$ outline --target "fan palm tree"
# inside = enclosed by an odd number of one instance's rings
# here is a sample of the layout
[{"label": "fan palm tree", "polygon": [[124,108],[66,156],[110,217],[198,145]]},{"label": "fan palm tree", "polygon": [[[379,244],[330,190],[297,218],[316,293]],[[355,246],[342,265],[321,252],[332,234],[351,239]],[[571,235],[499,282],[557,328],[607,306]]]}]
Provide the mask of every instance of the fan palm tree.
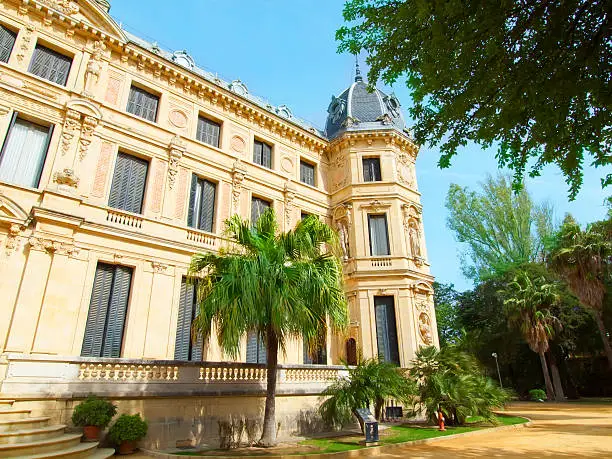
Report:
[{"label": "fan palm tree", "polygon": [[254,224],[235,215],[226,221],[226,231],[231,243],[217,254],[207,253],[193,255],[189,273],[198,279],[199,314],[194,322],[193,330],[208,339],[215,324],[221,349],[233,358],[237,358],[242,337],[253,331],[265,344],[267,352],[267,387],[263,426],[260,446],[273,446],[276,442],[275,401],[279,349],[284,352],[288,340],[302,337],[311,348],[330,326],[334,332],[341,332],[348,324],[348,309],[342,283],[342,268],[339,259],[333,250],[338,247],[337,233],[314,216],[303,219],[292,232],[279,233],[274,211],[268,208]]},{"label": "fan palm tree", "polygon": [[549,247],[548,264],[551,269],[559,274],[566,282],[569,288],[585,308],[591,311],[599,330],[610,369],[612,369],[612,348],[604,322],[603,317],[604,298],[607,291],[606,282],[610,282],[612,270],[612,220],[591,225],[583,231],[573,218],[568,215]]},{"label": "fan palm tree", "polygon": [[539,355],[546,386],[548,400],[554,399],[554,392],[545,355],[549,348],[549,342],[554,336],[556,329],[560,328],[560,322],[552,313],[550,308],[559,302],[559,296],[556,291],[556,286],[552,283],[547,281],[544,276],[536,276],[532,278],[526,270],[520,269],[503,293],[506,298],[504,303],[508,317],[510,323],[518,327],[531,350]]}]

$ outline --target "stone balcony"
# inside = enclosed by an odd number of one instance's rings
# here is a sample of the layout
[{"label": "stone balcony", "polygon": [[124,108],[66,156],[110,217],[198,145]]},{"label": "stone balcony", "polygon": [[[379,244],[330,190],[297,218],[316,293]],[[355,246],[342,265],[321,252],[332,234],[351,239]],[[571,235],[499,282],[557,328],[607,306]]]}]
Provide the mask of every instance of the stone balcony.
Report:
[{"label": "stone balcony", "polygon": [[[246,395],[260,396],[265,394],[267,372],[265,365],[227,362],[186,362],[170,360],[142,360],[14,354],[6,354],[1,363],[5,368],[5,378],[0,383],[0,396],[14,398],[64,398],[81,397],[91,394],[114,398],[150,396],[154,397]],[[278,372],[278,395],[317,395],[336,380],[349,375],[343,366],[302,365],[280,365]]]}]

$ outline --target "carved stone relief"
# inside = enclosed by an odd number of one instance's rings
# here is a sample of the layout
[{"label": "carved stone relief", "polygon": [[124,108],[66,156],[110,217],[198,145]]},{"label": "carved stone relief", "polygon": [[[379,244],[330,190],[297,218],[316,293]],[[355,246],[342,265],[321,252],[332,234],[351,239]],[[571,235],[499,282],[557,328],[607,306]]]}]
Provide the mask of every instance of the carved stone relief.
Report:
[{"label": "carved stone relief", "polygon": [[31,250],[40,251],[50,254],[66,255],[71,256],[76,256],[80,250],[71,242],[60,241],[56,240],[37,236],[33,236],[28,239],[28,241]]},{"label": "carved stone relief", "polygon": [[232,215],[238,213],[240,208],[240,199],[241,193],[243,186],[243,182],[246,175],[246,169],[240,161],[235,161],[232,174],[232,196],[231,213]]},{"label": "carved stone relief", "polygon": [[94,97],[94,89],[98,82],[102,67],[102,58],[106,48],[105,44],[101,41],[95,41],[93,44],[93,51],[87,65],[84,80],[84,86],[83,95],[90,97]]},{"label": "carved stone relief", "polygon": [[5,250],[7,256],[15,252],[19,249],[21,236],[22,236],[25,229],[24,225],[14,223],[10,225],[5,244]]},{"label": "carved stone relief", "polygon": [[168,185],[171,190],[174,188],[177,173],[178,173],[180,161],[186,149],[186,145],[184,141],[178,136],[173,137],[170,143],[168,148],[169,154],[168,177]]},{"label": "carved stone relief", "polygon": [[285,225],[285,231],[289,230],[293,224],[292,218],[294,211],[295,189],[294,185],[290,180],[285,184],[284,197]]},{"label": "carved stone relief", "polygon": [[428,314],[424,312],[419,314],[418,323],[419,333],[422,341],[427,345],[433,344],[433,337],[431,327],[431,322],[430,318]]},{"label": "carved stone relief", "polygon": [[403,224],[408,247],[410,251],[410,255],[417,266],[421,266],[425,261],[423,256],[422,247],[421,213],[421,206],[404,204],[402,205],[403,217]]},{"label": "carved stone relief", "polygon": [[246,143],[244,139],[240,136],[238,135],[234,135],[231,140],[230,142],[230,146],[231,150],[237,153],[242,154],[243,154],[246,148]]},{"label": "carved stone relief", "polygon": [[333,226],[338,232],[339,239],[343,255],[343,260],[346,261],[351,257],[350,234],[352,223],[352,204],[347,203],[337,206],[333,211]]}]

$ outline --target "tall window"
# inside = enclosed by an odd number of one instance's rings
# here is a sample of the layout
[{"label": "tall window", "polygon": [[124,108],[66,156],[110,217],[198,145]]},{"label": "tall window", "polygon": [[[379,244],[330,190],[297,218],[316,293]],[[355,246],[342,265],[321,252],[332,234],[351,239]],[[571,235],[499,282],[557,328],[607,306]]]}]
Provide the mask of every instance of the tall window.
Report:
[{"label": "tall window", "polygon": [[40,178],[47,152],[53,126],[43,126],[18,118],[18,114],[15,112],[11,121],[10,127],[0,155],[0,181],[34,188],[38,187]]},{"label": "tall window", "polygon": [[65,87],[72,62],[72,58],[68,57],[41,45],[37,45],[30,65],[29,72],[40,77]]},{"label": "tall window", "polygon": [[16,39],[17,34],[14,32],[1,25],[0,26],[0,62],[8,62],[11,53]]},{"label": "tall window", "polygon": [[261,141],[255,140],[254,145],[254,149],[253,162],[268,168],[271,168],[271,146]]},{"label": "tall window", "polygon": [[150,121],[155,122],[157,117],[157,113],[159,101],[159,97],[135,86],[131,86],[128,100],[127,111],[132,114]]},{"label": "tall window", "polygon": [[81,355],[92,357],[120,357],[127,309],[130,291],[132,275],[132,269],[124,266],[112,265],[104,263],[98,263],[96,271],[82,348]]},{"label": "tall window", "polygon": [[315,166],[309,163],[300,160],[300,182],[313,186],[315,186]]},{"label": "tall window", "polygon": [[203,339],[201,334],[194,343],[191,334],[191,329],[192,323],[198,313],[197,302],[196,285],[187,282],[186,278],[182,278],[179,304],[179,310],[177,324],[177,329],[174,358],[177,360],[194,361],[202,361],[202,353]]},{"label": "tall window", "polygon": [[259,338],[257,332],[248,332],[247,337],[247,342],[246,363],[267,363],[267,356],[265,344],[263,340]]},{"label": "tall window", "polygon": [[374,158],[363,158],[363,169],[364,181],[369,182],[380,181],[382,180],[381,175],[380,158],[376,157]]},{"label": "tall window", "polygon": [[215,147],[219,147],[220,128],[220,124],[204,117],[200,116],[198,119],[197,131],[196,136],[197,140]]},{"label": "tall window", "polygon": [[379,358],[387,362],[391,362],[400,365],[399,357],[397,333],[394,304],[394,300],[392,296],[374,296],[375,315],[377,338],[377,345]]},{"label": "tall window", "polygon": [[192,179],[189,205],[188,222],[188,226],[209,232],[213,232],[216,185],[193,174]]},{"label": "tall window", "polygon": [[251,224],[255,224],[259,218],[270,206],[270,202],[256,197],[252,197],[251,212]]},{"label": "tall window", "polygon": [[120,152],[118,153],[112,182],[109,200],[109,206],[115,208],[135,213],[141,213],[148,168],[148,161]]},{"label": "tall window", "polygon": [[326,345],[325,341],[318,346],[314,352],[315,353],[309,352],[308,346],[306,342],[303,343],[303,364],[311,364],[326,365],[327,363]]},{"label": "tall window", "polygon": [[388,237],[388,232],[386,216],[384,215],[368,215],[369,230],[370,238],[370,244],[371,256],[383,256],[390,255],[390,249]]}]

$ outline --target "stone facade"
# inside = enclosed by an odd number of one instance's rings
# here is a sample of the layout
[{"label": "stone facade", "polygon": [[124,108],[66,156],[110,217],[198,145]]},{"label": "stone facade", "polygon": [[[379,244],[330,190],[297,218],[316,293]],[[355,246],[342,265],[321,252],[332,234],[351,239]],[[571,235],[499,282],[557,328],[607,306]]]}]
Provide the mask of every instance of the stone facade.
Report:
[{"label": "stone facade", "polygon": [[[438,344],[431,284],[415,172],[417,149],[407,132],[390,127],[385,118],[363,130],[347,130],[332,138],[295,117],[286,106],[274,107],[249,93],[242,81],[227,83],[198,68],[185,52],[169,53],[124,32],[108,15],[106,3],[86,0],[1,0],[0,23],[8,41],[15,40],[0,68],[0,175],[7,157],[8,139],[17,119],[50,129],[36,187],[0,179],[0,362],[0,385],[5,378],[9,388],[11,355],[37,363],[26,370],[44,378],[47,369],[38,356],[55,356],[54,365],[63,358],[68,362],[81,355],[98,262],[132,268],[131,287],[121,342],[120,359],[174,360],[182,280],[193,252],[218,250],[223,244],[223,221],[233,213],[250,217],[252,197],[264,199],[275,208],[283,230],[291,229],[304,213],[317,215],[339,230],[345,254],[346,289],[350,305],[350,328],[345,336],[327,336],[327,364],[336,364],[355,351],[368,358],[378,354],[374,298],[391,297],[396,322],[399,363],[406,367],[420,345]],[[130,212],[108,206],[119,152],[147,161],[147,170],[141,212]],[[192,173],[215,185],[214,215],[210,232],[188,226]],[[37,75],[33,64],[40,46],[67,57],[71,62],[64,85]],[[386,219],[389,255],[372,256],[368,215],[383,215]],[[157,98],[154,116],[150,121],[127,111],[135,87]],[[219,127],[217,146],[198,139],[198,118],[210,119]],[[365,182],[362,159],[379,157],[382,180]],[[302,364],[305,360],[303,344],[295,341],[281,358],[283,364]],[[254,143],[261,142],[272,147],[269,168],[253,162]],[[204,361],[228,361],[214,339],[204,347]],[[300,163],[314,166],[313,185],[302,183]],[[246,360],[246,337],[238,361]]]}]

